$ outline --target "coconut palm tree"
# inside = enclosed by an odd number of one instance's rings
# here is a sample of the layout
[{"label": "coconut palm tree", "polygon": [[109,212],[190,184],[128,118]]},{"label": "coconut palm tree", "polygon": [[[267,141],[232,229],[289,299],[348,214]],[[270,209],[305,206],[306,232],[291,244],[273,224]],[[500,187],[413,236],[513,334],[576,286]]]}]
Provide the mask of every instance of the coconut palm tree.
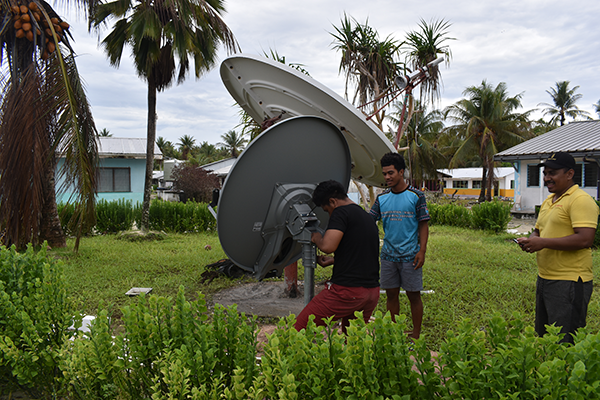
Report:
[{"label": "coconut palm tree", "polygon": [[493,155],[525,140],[529,137],[528,116],[530,112],[520,113],[515,112],[521,105],[522,94],[510,97],[508,94],[506,85],[503,81],[494,87],[484,80],[480,86],[467,87],[463,93],[467,98],[461,100],[445,109],[444,113],[446,118],[456,124],[449,128],[465,139],[457,150],[450,162],[451,167],[459,166],[463,160],[471,158],[476,154],[480,157],[483,169],[482,186],[479,201],[491,201],[493,182],[494,166]]},{"label": "coconut palm tree", "polygon": [[[426,107],[417,102],[416,107],[422,115],[418,118],[412,118],[408,125],[407,134],[400,145],[405,149],[404,156],[408,163],[411,183],[414,185],[422,183],[427,180],[437,180],[437,169],[446,167],[447,160],[438,147],[438,140],[440,133],[444,130],[443,115],[439,110],[429,112]],[[388,119],[396,129],[402,113],[403,103],[397,102],[393,104],[394,111],[388,115]],[[395,131],[389,130],[388,137],[395,137]]]},{"label": "coconut palm tree", "polygon": [[140,230],[147,233],[149,226],[149,212],[154,145],[156,134],[156,101],[157,93],[171,86],[177,76],[177,83],[182,83],[185,79],[193,59],[194,73],[197,79],[216,64],[218,47],[223,44],[228,51],[237,51],[239,47],[232,33],[220,16],[225,11],[224,0],[143,0],[125,1],[115,0],[98,5],[92,26],[98,29],[109,21],[116,20],[110,32],[101,42],[112,66],[119,67],[125,45],[131,46],[134,64],[139,76],[148,83],[148,96],[147,143],[145,186]]},{"label": "coconut palm tree", "polygon": [[[73,51],[69,43],[70,33],[69,24],[61,19],[50,5],[41,0],[16,1],[0,0],[0,103],[0,174],[2,181],[0,188],[0,235],[3,244],[21,247],[28,243],[38,244],[45,239],[52,246],[66,246],[65,237],[58,218],[55,187],[56,172],[66,185],[60,189],[74,189],[76,208],[71,224],[78,236],[74,248],[78,248],[80,235],[95,222],[95,200],[97,153],[96,130],[77,68]],[[57,152],[65,159],[62,167],[56,171],[58,161]]]},{"label": "coconut palm tree", "polygon": [[103,137],[112,137],[112,135],[108,129],[107,128],[103,128],[100,132],[99,130],[98,136]]},{"label": "coconut palm tree", "polygon": [[189,135],[185,135],[178,139],[180,140],[179,141],[178,145],[182,156],[182,159],[187,160],[188,158],[189,153],[191,152],[195,145],[195,139]]},{"label": "coconut palm tree", "polygon": [[600,119],[600,100],[598,100],[598,102],[594,104],[593,105],[594,108],[596,113],[597,113]]},{"label": "coconut palm tree", "polygon": [[223,142],[218,143],[217,145],[221,146],[229,153],[231,157],[237,158],[247,141],[241,134],[239,134],[234,130],[230,130],[225,134],[221,135]]},{"label": "coconut palm tree", "polygon": [[589,114],[585,111],[580,109],[576,106],[576,102],[583,96],[575,92],[580,88],[576,86],[571,89],[569,87],[570,81],[560,81],[555,84],[556,86],[546,91],[552,97],[552,104],[546,103],[539,103],[538,106],[543,106],[547,107],[543,111],[544,115],[551,115],[551,123],[560,122],[560,126],[564,125],[567,116],[575,119],[579,117],[585,117],[589,118]]}]

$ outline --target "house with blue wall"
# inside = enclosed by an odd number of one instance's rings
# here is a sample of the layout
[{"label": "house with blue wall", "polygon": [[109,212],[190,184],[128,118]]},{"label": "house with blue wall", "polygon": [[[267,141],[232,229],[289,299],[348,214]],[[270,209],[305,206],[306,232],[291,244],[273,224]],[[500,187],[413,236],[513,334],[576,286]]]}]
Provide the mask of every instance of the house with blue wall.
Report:
[{"label": "house with blue wall", "polygon": [[[127,200],[132,200],[133,204],[143,201],[146,159],[146,138],[132,138],[98,137],[98,156],[99,154],[97,200],[113,201],[122,199]],[[71,196],[73,191],[68,189],[60,190],[64,186],[62,177],[58,177],[57,186],[57,203],[67,202]],[[157,161],[162,159],[162,153],[155,143],[154,148],[154,157]],[[64,159],[60,158],[58,162],[58,171],[63,166]]]},{"label": "house with blue wall", "polygon": [[533,212],[536,206],[540,205],[549,194],[543,179],[543,171],[538,165],[553,153],[560,152],[570,153],[576,161],[574,180],[582,189],[596,199],[600,199],[600,120],[594,120],[573,122],[526,141],[499,153],[494,156],[494,161],[511,162],[515,170],[515,189],[514,193],[515,211]]}]

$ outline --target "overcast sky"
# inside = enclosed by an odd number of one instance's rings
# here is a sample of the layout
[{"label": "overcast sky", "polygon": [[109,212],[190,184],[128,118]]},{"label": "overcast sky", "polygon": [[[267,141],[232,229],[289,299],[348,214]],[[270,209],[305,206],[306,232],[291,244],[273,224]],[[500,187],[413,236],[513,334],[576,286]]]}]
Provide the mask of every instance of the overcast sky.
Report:
[{"label": "overcast sky", "polygon": [[[227,0],[224,19],[236,37],[244,54],[260,54],[273,48],[290,63],[301,63],[313,78],[343,96],[344,80],[338,73],[340,54],[332,49],[333,25],[339,26],[344,12],[362,23],[366,21],[379,32],[381,40],[389,35],[398,40],[403,40],[407,32],[417,29],[421,18],[427,21],[443,18],[452,24],[449,31],[452,58],[449,66],[442,66],[443,86],[440,107],[445,107],[460,99],[466,87],[480,85],[484,79],[495,86],[500,82],[506,82],[510,96],[522,93],[523,111],[533,109],[541,102],[552,102],[547,92],[558,81],[569,80],[582,96],[577,105],[597,119],[592,105],[600,100],[600,29],[598,25],[600,0],[572,0],[567,2],[552,0],[453,0],[390,1],[386,0]],[[85,83],[98,130],[105,128],[115,137],[146,137],[147,105],[147,86],[137,75],[131,65],[130,48],[126,49],[120,68],[111,67],[98,45],[98,36],[88,33],[83,18],[70,14],[65,17],[73,26],[74,48],[78,55],[77,64]],[[235,128],[239,121],[234,102],[222,83],[218,66],[198,80],[192,74],[182,85],[174,86],[157,95],[157,134],[176,144],[183,135],[193,136],[198,144],[205,141],[215,144],[221,141],[221,135]],[[222,51],[220,63],[227,54]]]}]

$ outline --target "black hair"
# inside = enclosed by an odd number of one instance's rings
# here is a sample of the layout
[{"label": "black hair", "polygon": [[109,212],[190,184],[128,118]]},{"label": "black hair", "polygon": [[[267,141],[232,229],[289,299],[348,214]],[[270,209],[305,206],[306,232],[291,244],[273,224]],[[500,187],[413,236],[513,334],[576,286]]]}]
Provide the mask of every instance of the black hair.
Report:
[{"label": "black hair", "polygon": [[337,181],[333,180],[327,180],[329,181],[324,181],[318,184],[313,193],[312,198],[313,203],[318,207],[329,204],[329,200],[333,198],[342,200],[347,198],[346,191],[341,183]]},{"label": "black hair", "polygon": [[383,167],[390,166],[394,166],[397,171],[405,170],[406,166],[404,158],[400,154],[391,152],[385,154],[381,159],[381,166]]}]

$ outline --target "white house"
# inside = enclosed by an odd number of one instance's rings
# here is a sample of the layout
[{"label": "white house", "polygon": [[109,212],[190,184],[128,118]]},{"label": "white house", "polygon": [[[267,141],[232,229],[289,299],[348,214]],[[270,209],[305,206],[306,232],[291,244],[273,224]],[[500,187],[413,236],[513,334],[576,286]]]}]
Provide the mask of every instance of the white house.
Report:
[{"label": "white house", "polygon": [[549,193],[544,186],[542,171],[538,164],[554,152],[568,152],[574,157],[577,164],[574,179],[576,184],[596,199],[600,198],[598,190],[600,155],[600,120],[572,122],[499,153],[494,156],[494,160],[499,161],[511,162],[516,170],[515,179],[515,209],[527,212],[533,212],[536,206],[541,204]]},{"label": "white house", "polygon": [[[443,169],[437,170],[441,175],[444,185],[443,190],[444,194],[461,196],[478,197],[481,191],[483,170],[482,168],[461,168],[457,169]],[[494,169],[494,191],[493,196],[509,197],[512,198],[514,194],[515,171],[513,167],[503,167]]]}]

